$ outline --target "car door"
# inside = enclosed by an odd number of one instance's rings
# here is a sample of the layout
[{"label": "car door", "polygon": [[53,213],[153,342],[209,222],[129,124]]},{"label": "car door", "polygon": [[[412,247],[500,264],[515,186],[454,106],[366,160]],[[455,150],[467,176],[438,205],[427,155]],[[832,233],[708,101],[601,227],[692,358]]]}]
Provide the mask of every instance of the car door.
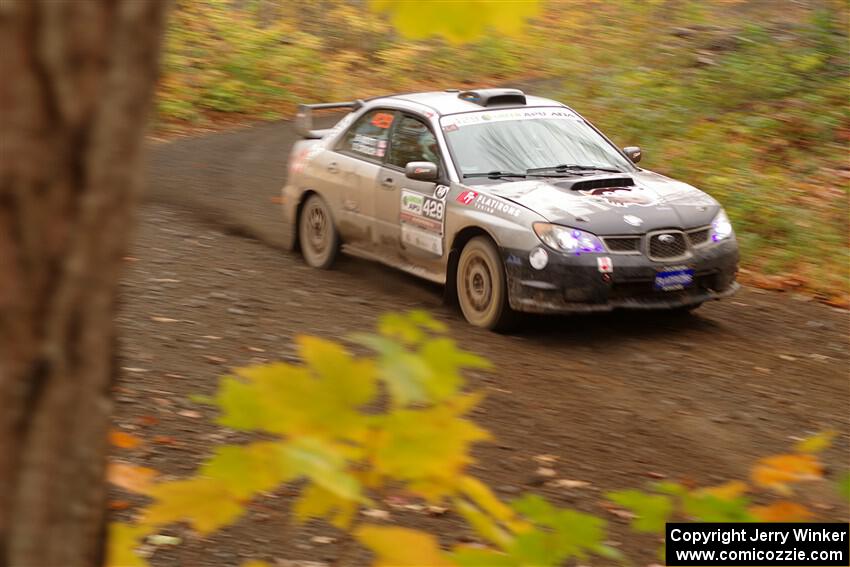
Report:
[{"label": "car door", "polygon": [[320,153],[315,164],[316,176],[321,179],[316,188],[331,201],[337,227],[344,241],[368,249],[374,248],[375,186],[387,148],[390,128],[395,118],[395,110],[378,109],[367,112],[355,121],[339,140],[332,151]]},{"label": "car door", "polygon": [[406,261],[429,269],[442,258],[444,247],[443,237],[445,209],[444,194],[439,197],[434,194],[438,183],[408,179],[405,175],[405,167],[409,162],[424,161],[435,163],[442,169],[437,139],[424,119],[407,113],[400,113],[390,133],[389,146],[384,164],[379,173],[375,205],[377,244],[384,252],[400,256]]}]

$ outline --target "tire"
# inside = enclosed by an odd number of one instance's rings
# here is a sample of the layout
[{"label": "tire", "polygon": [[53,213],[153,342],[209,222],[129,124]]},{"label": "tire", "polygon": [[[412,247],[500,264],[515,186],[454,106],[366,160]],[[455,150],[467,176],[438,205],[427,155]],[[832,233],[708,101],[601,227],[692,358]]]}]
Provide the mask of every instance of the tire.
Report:
[{"label": "tire", "polygon": [[302,256],[309,266],[321,269],[329,269],[336,259],[340,246],[339,236],[328,207],[324,200],[316,194],[309,196],[301,209],[299,216],[298,229],[299,242]]},{"label": "tire", "polygon": [[474,326],[497,331],[506,331],[516,323],[516,313],[511,310],[508,301],[507,281],[504,266],[494,243],[487,237],[479,236],[470,240],[461,251],[456,274],[456,286],[458,302],[465,319]]}]

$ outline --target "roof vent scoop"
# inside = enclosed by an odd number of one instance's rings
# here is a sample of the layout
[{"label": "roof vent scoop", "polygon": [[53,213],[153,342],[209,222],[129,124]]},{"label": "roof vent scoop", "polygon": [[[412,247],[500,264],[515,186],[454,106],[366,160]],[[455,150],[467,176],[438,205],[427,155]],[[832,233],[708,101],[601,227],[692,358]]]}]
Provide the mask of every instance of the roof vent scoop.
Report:
[{"label": "roof vent scoop", "polygon": [[461,92],[457,97],[462,100],[486,107],[502,105],[526,105],[526,96],[521,90],[504,88],[492,88],[490,89],[481,89]]}]

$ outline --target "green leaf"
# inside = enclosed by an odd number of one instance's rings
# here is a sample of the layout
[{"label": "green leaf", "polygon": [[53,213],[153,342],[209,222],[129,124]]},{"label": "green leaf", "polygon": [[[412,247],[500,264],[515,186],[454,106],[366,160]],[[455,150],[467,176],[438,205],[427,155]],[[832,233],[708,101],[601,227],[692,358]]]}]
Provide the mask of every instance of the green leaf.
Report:
[{"label": "green leaf", "polygon": [[850,470],[843,475],[839,479],[837,485],[839,493],[844,497],[845,501],[850,502]]},{"label": "green leaf", "polygon": [[282,451],[283,455],[287,462],[297,474],[303,475],[316,484],[340,498],[355,501],[364,501],[359,482],[346,470],[348,465],[348,458],[353,455],[350,448],[329,443],[316,438],[300,437],[286,445]]},{"label": "green leaf", "polygon": [[462,567],[521,567],[521,565],[511,556],[499,551],[487,549],[475,548],[467,546],[459,546],[454,549],[450,556],[453,561],[458,565]]},{"label": "green leaf", "polygon": [[753,521],[756,519],[748,512],[749,499],[742,496],[731,498],[721,498],[709,493],[696,491],[682,496],[682,505],[684,513],[697,521],[710,522],[742,522]]},{"label": "green leaf", "polygon": [[[556,507],[538,495],[526,495],[512,503],[515,510],[536,524],[548,529],[544,532],[523,532],[516,539],[516,546],[511,552],[529,562],[545,561],[549,564],[560,564],[569,557],[585,558],[592,554],[610,557],[617,552],[604,544],[606,522],[598,517],[571,509]],[[544,539],[534,533],[545,533]]]},{"label": "green leaf", "polygon": [[417,335],[415,342],[421,344],[417,352],[410,351],[392,337],[363,334],[359,334],[352,337],[355,341],[376,351],[379,355],[379,376],[387,386],[394,404],[398,407],[424,403],[434,403],[455,395],[463,384],[462,370],[472,368],[490,368],[490,362],[474,354],[458,349],[455,342],[447,337],[427,338]]},{"label": "green leaf", "polygon": [[637,517],[630,523],[635,531],[650,533],[660,533],[664,531],[665,525],[673,511],[673,504],[669,496],[661,495],[656,495],[637,490],[626,490],[607,493],[607,498],[631,511]]}]

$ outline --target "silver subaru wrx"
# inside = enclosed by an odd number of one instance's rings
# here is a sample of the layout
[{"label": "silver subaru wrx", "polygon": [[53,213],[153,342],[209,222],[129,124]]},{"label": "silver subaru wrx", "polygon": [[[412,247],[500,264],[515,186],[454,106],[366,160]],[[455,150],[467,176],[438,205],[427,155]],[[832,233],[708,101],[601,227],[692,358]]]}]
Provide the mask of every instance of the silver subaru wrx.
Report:
[{"label": "silver subaru wrx", "polygon": [[[340,248],[443,284],[455,295],[466,319],[473,325],[497,330],[509,325],[517,312],[553,313],[606,311],[618,308],[692,310],[708,300],[728,297],[737,290],[738,245],[728,217],[715,199],[689,185],[638,167],[642,152],[637,146],[620,149],[575,111],[553,100],[530,96],[514,88],[403,94],[350,102],[300,106],[295,126],[303,137],[292,149],[287,183],[283,190],[284,216],[307,264],[319,268],[330,268]],[[351,111],[330,129],[312,130],[312,113],[323,109]]]}]

